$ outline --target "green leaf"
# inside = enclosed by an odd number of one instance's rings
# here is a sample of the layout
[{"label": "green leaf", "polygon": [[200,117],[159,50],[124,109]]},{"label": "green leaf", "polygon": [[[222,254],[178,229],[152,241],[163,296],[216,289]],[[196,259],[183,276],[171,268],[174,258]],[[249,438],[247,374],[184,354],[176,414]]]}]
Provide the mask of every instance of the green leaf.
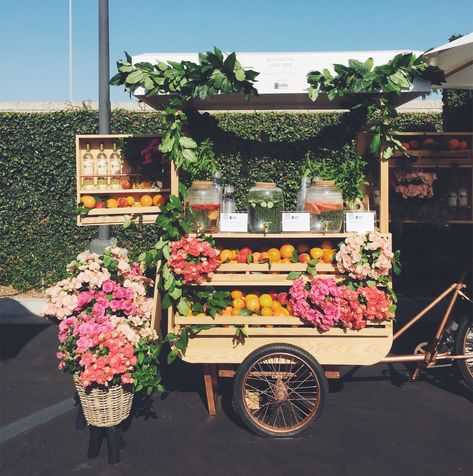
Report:
[{"label": "green leaf", "polygon": [[197,145],[195,141],[191,138],[183,136],[179,140],[180,145],[184,148],[193,149],[197,147]]},{"label": "green leaf", "polygon": [[372,57],[369,57],[365,62],[365,68],[369,71],[371,71],[373,68],[374,62]]},{"label": "green leaf", "polygon": [[229,54],[223,63],[225,67],[231,69],[229,70],[233,70],[235,65],[236,59],[236,55],[233,51],[231,54]]},{"label": "green leaf", "polygon": [[300,272],[292,271],[294,272],[290,272],[287,277],[288,280],[293,280],[297,279],[302,276],[302,274],[304,273]]},{"label": "green leaf", "polygon": [[315,102],[318,97],[319,93],[319,87],[315,88],[311,86],[310,86],[308,90],[309,97],[311,101]]},{"label": "green leaf", "polygon": [[178,304],[177,307],[177,309],[180,315],[183,316],[187,316],[187,315],[189,311],[189,305],[187,300],[181,299]]},{"label": "green leaf", "polygon": [[182,153],[184,158],[189,162],[195,162],[197,161],[197,157],[194,151],[190,149],[183,149]]},{"label": "green leaf", "polygon": [[167,363],[169,364],[173,363],[176,359],[178,354],[178,351],[174,349],[170,351],[167,357]]},{"label": "green leaf", "polygon": [[131,84],[135,84],[139,82],[143,79],[143,72],[140,70],[136,70],[132,72],[126,77],[126,83]]},{"label": "green leaf", "polygon": [[235,72],[235,76],[238,81],[244,81],[246,77],[245,74],[244,70],[240,69]]}]

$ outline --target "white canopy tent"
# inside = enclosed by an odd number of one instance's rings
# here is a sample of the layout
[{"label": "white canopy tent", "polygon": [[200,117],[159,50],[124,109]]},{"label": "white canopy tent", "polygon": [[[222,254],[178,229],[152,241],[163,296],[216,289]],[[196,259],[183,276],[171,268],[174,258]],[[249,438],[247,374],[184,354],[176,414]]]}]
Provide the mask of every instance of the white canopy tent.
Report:
[{"label": "white canopy tent", "polygon": [[[204,101],[194,100],[194,105],[201,110],[304,110],[311,109],[326,110],[347,109],[353,100],[351,95],[329,101],[324,94],[320,94],[315,102],[310,101],[307,91],[308,85],[306,78],[309,71],[326,69],[333,71],[333,63],[348,64],[348,59],[356,59],[364,62],[367,58],[372,57],[375,65],[383,64],[402,51],[352,51],[350,52],[285,52],[259,53],[237,53],[237,57],[244,68],[250,69],[260,72],[256,85],[260,96],[252,97],[250,101],[246,101],[242,95],[232,94],[221,94]],[[159,61],[172,61],[179,62],[184,60],[198,62],[198,53],[149,53],[132,57],[133,63],[144,62],[155,63]],[[403,92],[396,105],[401,105],[429,92],[431,88],[430,82],[417,77],[411,90]],[[144,89],[140,88],[135,91],[135,97],[154,108],[160,109],[167,103],[168,95],[157,95],[146,98]],[[373,93],[358,93],[375,96]],[[419,51],[413,52],[417,55],[423,54]]]},{"label": "white canopy tent", "polygon": [[440,86],[434,86],[435,88],[444,89],[473,89],[473,32],[458,39],[438,47],[426,53],[429,63],[440,68],[444,71],[447,81]]}]

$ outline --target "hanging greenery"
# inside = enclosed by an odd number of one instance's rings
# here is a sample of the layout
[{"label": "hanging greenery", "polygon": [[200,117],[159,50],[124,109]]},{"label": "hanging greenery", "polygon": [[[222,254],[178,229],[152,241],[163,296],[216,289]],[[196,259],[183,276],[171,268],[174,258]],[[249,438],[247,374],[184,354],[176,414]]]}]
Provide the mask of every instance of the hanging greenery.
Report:
[{"label": "hanging greenery", "polygon": [[403,91],[412,89],[414,77],[421,77],[439,86],[445,79],[443,71],[426,63],[423,55],[418,57],[413,53],[399,53],[386,64],[374,67],[373,58],[368,58],[364,63],[350,58],[347,66],[339,64],[334,64],[335,75],[331,74],[329,70],[313,71],[308,74],[307,80],[310,86],[308,92],[309,96],[312,101],[316,100],[320,92],[325,93],[330,101],[337,96],[341,97],[354,93],[379,93],[376,97],[371,96],[365,97],[361,94],[354,95],[354,104],[348,105],[353,114],[354,118],[360,125],[360,130],[367,119],[370,123],[368,131],[373,134],[370,145],[370,151],[375,155],[381,154],[383,159],[388,159],[397,151],[406,152],[401,143],[393,136],[393,121],[398,115],[395,107],[396,101]]},{"label": "hanging greenery", "polygon": [[199,53],[199,64],[190,61],[174,62],[159,62],[155,64],[144,62],[133,64],[130,56],[125,52],[126,59],[117,62],[118,73],[109,81],[113,85],[125,85],[125,90],[132,94],[137,88],[144,87],[146,96],[152,96],[158,94],[169,94],[171,97],[162,117],[164,135],[160,148],[175,164],[177,168],[181,167],[185,162],[197,162],[196,142],[186,134],[187,122],[187,115],[182,109],[189,105],[193,99],[203,100],[221,93],[241,93],[247,99],[257,94],[254,82],[259,73],[251,70],[244,70],[234,53],[224,56],[220,49],[215,47],[213,52]]}]

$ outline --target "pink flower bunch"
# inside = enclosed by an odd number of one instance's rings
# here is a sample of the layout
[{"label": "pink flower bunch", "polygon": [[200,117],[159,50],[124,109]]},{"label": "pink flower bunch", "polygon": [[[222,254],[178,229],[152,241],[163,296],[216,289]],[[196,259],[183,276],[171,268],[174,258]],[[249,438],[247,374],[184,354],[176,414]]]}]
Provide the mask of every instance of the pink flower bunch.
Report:
[{"label": "pink flower bunch", "polygon": [[400,170],[395,172],[395,192],[401,194],[404,199],[411,198],[432,198],[434,194],[432,185],[437,178],[437,176],[434,172],[425,172],[421,170],[417,171],[406,171]]},{"label": "pink flower bunch", "polygon": [[336,255],[336,259],[338,270],[342,273],[348,273],[351,278],[359,280],[364,280],[369,278],[376,279],[384,276],[388,276],[392,267],[394,256],[389,239],[378,232],[374,231],[366,234],[353,234],[346,238],[344,242],[340,245],[339,250]]},{"label": "pink flower bunch", "polygon": [[326,331],[337,325],[343,328],[359,330],[364,328],[368,321],[376,320],[381,321],[394,318],[394,313],[392,309],[392,302],[385,292],[375,287],[361,287],[356,290],[351,289],[344,285],[340,285],[332,278],[314,278],[308,281],[302,277],[294,281],[289,293],[294,310],[294,316],[299,317],[321,330]]},{"label": "pink flower bunch", "polygon": [[176,275],[182,275],[183,279],[183,284],[192,283],[199,283],[211,277],[218,265],[217,258],[219,254],[219,250],[215,249],[209,242],[197,237],[182,237],[181,239],[171,244],[171,255],[167,263]]},{"label": "pink flower bunch", "polygon": [[57,355],[59,361],[59,368],[73,367],[74,371],[78,373],[83,385],[87,387],[93,383],[105,386],[109,386],[112,382],[117,383],[117,376],[121,383],[134,383],[131,374],[137,362],[134,343],[116,328],[109,316],[97,319],[83,312],[77,317],[68,318],[60,323],[59,339],[61,343]]},{"label": "pink flower bunch", "polygon": [[333,278],[324,279],[318,278],[307,281],[302,278],[299,278],[294,281],[289,293],[294,310],[294,316],[299,317],[320,329],[326,331],[333,327],[340,320],[340,297],[343,291],[337,284]]},{"label": "pink flower bunch", "polygon": [[136,315],[140,317],[149,319],[151,315],[152,300],[146,297],[146,288],[152,282],[144,276],[138,263],[129,263],[126,250],[116,247],[105,251],[103,256],[89,253],[83,253],[67,267],[70,276],[46,290],[47,302],[42,315],[55,317],[58,321],[74,315],[80,312],[93,301],[93,313],[102,315],[106,312],[116,313],[120,311],[126,315]]}]

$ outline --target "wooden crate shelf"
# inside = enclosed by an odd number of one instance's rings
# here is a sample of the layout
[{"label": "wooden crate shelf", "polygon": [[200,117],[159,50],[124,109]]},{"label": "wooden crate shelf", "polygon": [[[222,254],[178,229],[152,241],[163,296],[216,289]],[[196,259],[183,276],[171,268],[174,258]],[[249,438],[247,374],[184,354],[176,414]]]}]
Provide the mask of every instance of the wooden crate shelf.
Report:
[{"label": "wooden crate shelf", "polygon": [[[163,182],[163,187],[155,187],[120,189],[110,187],[110,181],[112,177],[141,177],[145,181],[151,181],[155,179],[156,175],[152,177],[137,173],[127,161],[126,157],[122,157],[122,170],[120,174],[110,174],[100,176],[96,174],[84,174],[82,164],[83,157],[86,151],[86,144],[90,145],[92,155],[94,159],[94,172],[96,168],[96,162],[100,144],[104,144],[104,152],[109,159],[113,149],[114,143],[122,139],[139,140],[145,141],[144,146],[147,140],[160,139],[156,136],[121,134],[110,134],[106,135],[76,135],[76,199],[79,204],[81,196],[88,195],[97,196],[105,200],[113,197],[133,195],[139,199],[139,195],[148,194],[152,196],[160,194],[178,194],[178,177],[174,165],[164,159],[162,155],[159,155],[161,162],[158,168],[162,167],[158,180]],[[90,210],[88,214],[77,215],[77,224],[80,226],[117,225],[123,224],[131,215],[132,222],[147,224],[155,222],[160,210],[156,205],[151,207],[97,208]],[[98,177],[106,177],[108,185],[107,189],[99,189],[97,183]],[[85,178],[91,178],[94,182],[94,187],[83,186]]]}]

